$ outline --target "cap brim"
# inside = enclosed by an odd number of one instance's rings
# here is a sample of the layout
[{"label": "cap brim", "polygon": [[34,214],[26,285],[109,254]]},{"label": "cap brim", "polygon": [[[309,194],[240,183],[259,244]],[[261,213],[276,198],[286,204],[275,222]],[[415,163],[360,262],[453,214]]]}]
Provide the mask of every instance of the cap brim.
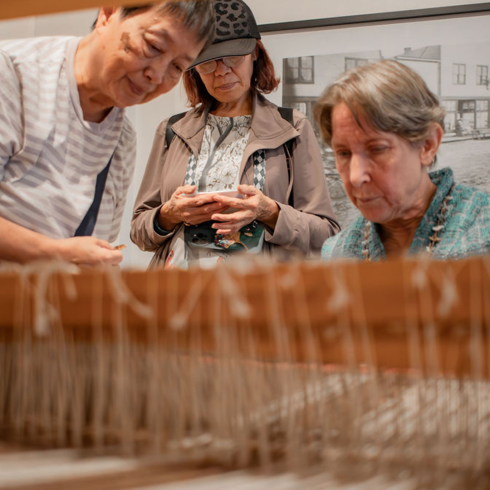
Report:
[{"label": "cap brim", "polygon": [[199,64],[216,59],[231,56],[240,56],[249,54],[254,51],[256,44],[256,39],[252,38],[247,38],[243,39],[234,39],[211,45],[205,52],[200,55],[188,69],[192,68]]}]

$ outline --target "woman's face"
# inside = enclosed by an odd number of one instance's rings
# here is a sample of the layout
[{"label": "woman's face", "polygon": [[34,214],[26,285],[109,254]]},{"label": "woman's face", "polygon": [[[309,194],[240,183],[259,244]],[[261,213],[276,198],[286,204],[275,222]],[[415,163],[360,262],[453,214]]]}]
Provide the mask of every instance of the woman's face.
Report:
[{"label": "woman's face", "polygon": [[229,67],[219,60],[215,71],[208,74],[199,74],[209,94],[219,102],[221,107],[237,109],[241,109],[241,114],[247,114],[251,113],[251,80],[254,66],[253,55],[250,54],[245,56],[244,62],[233,68]]},{"label": "woman's face", "polygon": [[346,104],[342,103],[334,107],[332,114],[332,148],[335,155],[336,165],[349,198],[367,220],[381,224],[386,224],[399,219],[410,219],[425,211],[427,205],[424,192],[428,177],[426,169],[431,163],[435,153],[428,154],[425,143],[414,145],[398,135],[373,129],[361,114],[359,118],[362,128],[357,123],[352,113]]},{"label": "woman's face", "polygon": [[184,27],[180,21],[160,13],[157,7],[151,8],[135,15],[121,19],[119,9],[105,7],[100,10],[96,31],[100,45],[98,63],[92,66],[92,71],[87,81],[88,88],[96,90],[100,101],[109,107],[124,107],[147,102],[170,90],[178,83],[182,74],[198,55],[204,43],[196,41],[195,34]]}]

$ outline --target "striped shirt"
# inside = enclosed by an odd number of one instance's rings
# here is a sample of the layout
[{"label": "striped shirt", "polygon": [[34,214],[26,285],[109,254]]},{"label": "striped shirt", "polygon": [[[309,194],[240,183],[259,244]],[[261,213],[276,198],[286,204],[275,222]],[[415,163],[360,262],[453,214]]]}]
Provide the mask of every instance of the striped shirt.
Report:
[{"label": "striped shirt", "polygon": [[84,122],[74,70],[75,53],[80,39],[71,37],[47,37],[0,42],[0,216],[31,230],[53,238],[72,237],[93,201],[97,176],[113,156],[93,236],[111,241],[117,238],[124,209],[127,191],[133,174],[135,159],[135,132],[122,109],[114,108],[101,123]]}]

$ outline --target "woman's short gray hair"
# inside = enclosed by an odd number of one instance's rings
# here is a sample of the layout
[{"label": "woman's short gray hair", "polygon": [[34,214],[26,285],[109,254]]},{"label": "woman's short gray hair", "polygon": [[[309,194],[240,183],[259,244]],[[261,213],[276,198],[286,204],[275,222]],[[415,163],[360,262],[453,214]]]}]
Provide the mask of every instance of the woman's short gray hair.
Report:
[{"label": "woman's short gray hair", "polygon": [[[123,19],[142,13],[153,7],[158,7],[158,13],[164,15],[168,15],[173,18],[179,20],[186,29],[194,33],[198,42],[205,41],[201,53],[210,46],[215,34],[215,11],[212,0],[159,0],[135,6],[120,7],[120,14]],[[98,16],[92,26],[92,31],[96,27]]]},{"label": "woman's short gray hair", "polygon": [[153,7],[158,7],[158,12],[163,15],[168,15],[182,22],[183,26],[187,29],[195,33],[198,43],[205,39],[205,47],[210,46],[215,34],[215,12],[212,0],[158,0],[138,6],[121,7],[121,17],[126,18]]},{"label": "woman's short gray hair", "polygon": [[361,127],[359,116],[361,113],[372,128],[385,132],[393,133],[415,144],[423,140],[429,134],[435,122],[444,129],[444,120],[445,112],[435,95],[431,92],[422,78],[416,72],[399,62],[392,60],[382,60],[357,67],[347,72],[325,90],[319,98],[314,111],[315,118],[325,142],[330,146],[332,137],[332,113],[335,106],[342,103],[347,105]]}]

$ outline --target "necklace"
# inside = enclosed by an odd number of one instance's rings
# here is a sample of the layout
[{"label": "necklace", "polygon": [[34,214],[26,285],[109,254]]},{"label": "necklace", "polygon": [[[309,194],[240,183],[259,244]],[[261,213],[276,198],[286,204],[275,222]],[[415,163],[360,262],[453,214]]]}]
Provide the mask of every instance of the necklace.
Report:
[{"label": "necklace", "polygon": [[[432,255],[434,249],[437,243],[441,241],[440,233],[444,228],[450,201],[453,199],[452,192],[454,188],[455,184],[453,183],[448,193],[444,199],[438,214],[437,215],[437,219],[435,224],[432,228],[433,233],[429,238],[429,244],[426,248],[426,251],[429,256]],[[372,223],[368,220],[365,225],[364,236],[362,242],[362,255],[364,261],[369,262],[370,260],[370,256],[368,246]]]}]

